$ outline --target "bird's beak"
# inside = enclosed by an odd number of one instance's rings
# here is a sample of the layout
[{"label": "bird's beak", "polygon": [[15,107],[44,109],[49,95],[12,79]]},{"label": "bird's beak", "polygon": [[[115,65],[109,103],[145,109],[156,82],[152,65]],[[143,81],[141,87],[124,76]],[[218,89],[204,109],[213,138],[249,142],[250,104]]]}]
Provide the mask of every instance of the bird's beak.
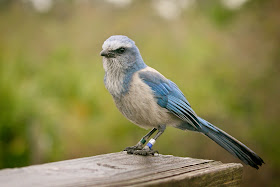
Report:
[{"label": "bird's beak", "polygon": [[108,56],[108,51],[107,50],[103,50],[100,52],[100,56]]},{"label": "bird's beak", "polygon": [[100,53],[100,55],[108,58],[114,58],[115,56],[116,55],[112,52],[108,50],[102,50]]}]

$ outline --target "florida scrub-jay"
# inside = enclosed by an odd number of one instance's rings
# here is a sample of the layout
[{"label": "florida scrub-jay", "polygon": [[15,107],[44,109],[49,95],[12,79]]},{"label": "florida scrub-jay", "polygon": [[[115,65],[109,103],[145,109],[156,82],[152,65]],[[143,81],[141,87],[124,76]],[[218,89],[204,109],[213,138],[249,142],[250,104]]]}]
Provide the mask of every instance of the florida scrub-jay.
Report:
[{"label": "florida scrub-jay", "polygon": [[[257,169],[265,162],[254,152],[242,143],[220,129],[196,115],[196,114],[185,97],[176,84],[166,78],[156,70],[150,67],[145,64],[137,47],[134,41],[125,36],[120,35],[116,35],[108,38],[104,43],[100,55],[103,56],[103,67],[105,71],[105,75],[104,80],[105,86],[112,96],[117,107],[124,116],[133,123],[146,129],[151,128],[152,130],[141,139],[136,145],[125,149],[130,154],[145,155],[154,155],[156,151],[155,152],[152,148],[157,139],[164,131],[167,125],[183,130],[187,130],[199,132],[205,135],[214,141],[233,155],[245,163]],[[146,142],[157,129],[157,134],[145,145]]]}]

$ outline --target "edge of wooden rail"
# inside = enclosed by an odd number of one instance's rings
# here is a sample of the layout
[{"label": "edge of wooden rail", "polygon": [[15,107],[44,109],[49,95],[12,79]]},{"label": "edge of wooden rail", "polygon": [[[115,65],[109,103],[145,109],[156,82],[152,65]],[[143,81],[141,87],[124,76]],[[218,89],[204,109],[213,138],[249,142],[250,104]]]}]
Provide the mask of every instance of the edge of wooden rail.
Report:
[{"label": "edge of wooden rail", "polygon": [[0,170],[0,186],[5,186],[9,187],[18,186],[105,186],[175,186],[215,186],[219,185],[228,186],[239,186],[241,183],[243,168],[242,164],[232,163],[224,164],[218,161],[191,158],[187,157],[178,157],[170,155],[166,155],[150,156],[146,157],[134,155],[129,155],[124,152],[106,154],[69,160],[25,167],[21,168],[7,169]]}]

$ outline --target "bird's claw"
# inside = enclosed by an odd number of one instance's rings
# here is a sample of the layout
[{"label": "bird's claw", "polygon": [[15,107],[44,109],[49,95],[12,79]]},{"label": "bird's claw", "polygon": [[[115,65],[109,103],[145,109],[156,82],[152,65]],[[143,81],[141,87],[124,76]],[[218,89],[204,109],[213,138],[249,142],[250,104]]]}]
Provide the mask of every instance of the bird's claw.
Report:
[{"label": "bird's claw", "polygon": [[127,147],[123,150],[128,152],[126,153],[129,154],[135,154],[133,153],[137,150],[141,150],[143,148],[141,147],[140,147],[136,145],[135,146]]},{"label": "bird's claw", "polygon": [[150,149],[152,150],[150,150],[143,149],[139,150],[136,150],[132,153],[136,155],[147,156],[154,156],[155,154],[159,154],[159,152],[155,150]]},{"label": "bird's claw", "polygon": [[153,157],[156,153],[159,154],[159,152],[155,150],[142,148],[142,147],[136,145],[134,146],[128,147],[123,150],[127,152],[127,154],[132,154],[145,156],[149,156],[153,155]]}]

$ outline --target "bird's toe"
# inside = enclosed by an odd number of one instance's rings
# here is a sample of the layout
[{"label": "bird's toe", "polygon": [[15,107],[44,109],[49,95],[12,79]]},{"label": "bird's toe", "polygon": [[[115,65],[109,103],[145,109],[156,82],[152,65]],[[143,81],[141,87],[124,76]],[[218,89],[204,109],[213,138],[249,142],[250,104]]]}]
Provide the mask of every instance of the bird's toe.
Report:
[{"label": "bird's toe", "polygon": [[136,146],[127,147],[123,150],[128,152],[126,153],[128,154],[135,154],[133,153],[137,150],[141,150],[142,148],[135,145]]},{"label": "bird's toe", "polygon": [[155,154],[159,154],[159,152],[155,150],[150,149],[152,150],[141,149],[143,150],[136,150],[132,153],[136,155],[147,156],[154,156]]}]

